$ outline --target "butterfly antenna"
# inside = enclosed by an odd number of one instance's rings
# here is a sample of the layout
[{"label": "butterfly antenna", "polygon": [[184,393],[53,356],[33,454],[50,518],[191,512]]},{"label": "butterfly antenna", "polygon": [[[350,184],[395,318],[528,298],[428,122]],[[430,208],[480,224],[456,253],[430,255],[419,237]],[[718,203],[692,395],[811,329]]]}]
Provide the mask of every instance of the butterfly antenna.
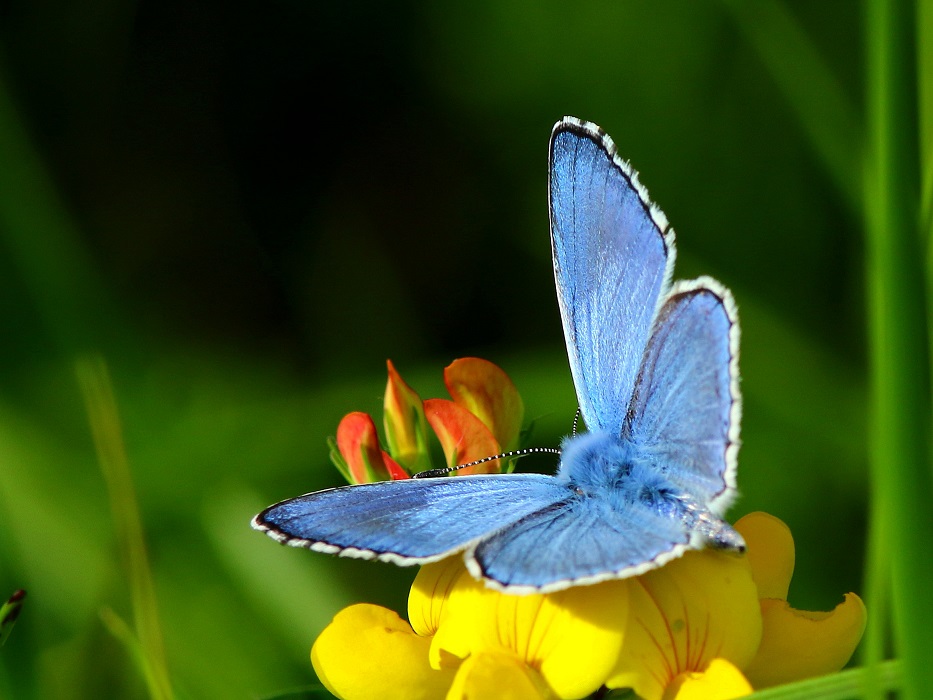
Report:
[{"label": "butterfly antenna", "polygon": [[581,409],[578,407],[575,413],[572,426],[572,436],[576,437],[578,423],[581,413]]},{"label": "butterfly antenna", "polygon": [[487,462],[504,458],[516,458],[538,453],[561,454],[560,450],[556,448],[548,448],[536,447],[511,451],[487,457],[468,463],[454,466],[428,470],[414,474],[411,477],[416,479],[423,478],[441,477],[456,471],[466,468],[479,465]]}]

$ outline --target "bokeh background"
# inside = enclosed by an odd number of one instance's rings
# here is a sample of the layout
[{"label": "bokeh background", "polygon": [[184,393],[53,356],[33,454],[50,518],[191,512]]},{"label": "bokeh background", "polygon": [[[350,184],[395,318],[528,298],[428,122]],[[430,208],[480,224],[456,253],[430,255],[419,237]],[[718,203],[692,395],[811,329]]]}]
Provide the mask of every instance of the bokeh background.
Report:
[{"label": "bokeh background", "polygon": [[[710,274],[732,288],[741,310],[744,408],[739,478],[742,496],[730,515],[765,509],[789,523],[799,547],[790,601],[803,609],[831,609],[847,590],[861,591],[866,509],[866,327],[860,199],[863,95],[861,14],[852,2],[543,2],[399,3],[276,1],[265,3],[2,0],[0,15],[0,597],[26,587],[27,605],[0,656],[0,696],[14,698],[147,697],[146,685],[127,647],[103,623],[112,613],[132,624],[130,585],[105,481],[96,456],[74,361],[89,352],[101,353],[109,366],[149,553],[169,673],[180,698],[258,698],[314,683],[308,655],[312,640],[343,605],[368,600],[403,610],[413,571],[282,548],[248,528],[251,515],[272,501],[340,483],[324,443],[346,411],[379,412],[388,357],[423,397],[444,395],[440,370],[454,358],[476,354],[502,365],[522,392],[537,446],[553,446],[569,431],[575,408],[550,268],[546,199],[546,155],[551,125],[565,113],[598,122],[611,134],[678,231],[678,278]],[[552,469],[551,459],[530,460],[530,469]]]}]

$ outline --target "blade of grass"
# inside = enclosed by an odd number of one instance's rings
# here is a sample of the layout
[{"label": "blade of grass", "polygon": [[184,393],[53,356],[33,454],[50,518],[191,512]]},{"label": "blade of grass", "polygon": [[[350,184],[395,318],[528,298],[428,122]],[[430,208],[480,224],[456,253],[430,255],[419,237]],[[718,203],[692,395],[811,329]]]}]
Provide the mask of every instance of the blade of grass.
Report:
[{"label": "blade of grass", "polygon": [[107,487],[114,525],[129,582],[136,636],[148,670],[145,676],[151,697],[155,700],[171,700],[173,696],[165,656],[154,588],[144,538],[143,529],[124,445],[118,413],[107,366],[100,356],[89,356],[77,361],[76,372],[84,398],[99,462]]},{"label": "blade of grass", "polygon": [[[861,697],[869,673],[868,669],[848,669],[847,670],[821,677],[758,691],[746,697],[750,700],[811,700],[816,697],[822,700],[845,700]],[[901,685],[903,673],[902,664],[898,661],[888,661],[881,664],[877,670],[880,681],[886,691],[896,691]]]},{"label": "blade of grass", "polygon": [[887,541],[880,547],[872,547],[871,576],[890,575],[895,650],[905,663],[904,698],[922,699],[933,693],[933,664],[928,663],[933,647],[933,595],[933,556],[933,510],[929,506],[933,495],[927,438],[930,424],[925,299],[918,231],[918,182],[915,55],[915,8],[912,0],[867,0],[866,10],[868,126],[870,150],[866,170],[865,210],[872,396],[872,496],[882,501],[871,512],[884,520],[872,524]]},{"label": "blade of grass", "polygon": [[101,609],[99,613],[101,621],[114,638],[118,640],[127,651],[140,674],[144,678],[151,697],[158,697],[158,688],[160,683],[157,670],[151,662],[151,657],[143,647],[138,637],[126,622],[111,609],[106,607]]},{"label": "blade of grass", "polygon": [[[920,228],[921,240],[926,244],[926,286],[928,309],[933,310],[933,0],[917,0],[917,80],[919,103],[921,178],[921,195]],[[933,378],[933,322],[928,327],[928,343],[931,366],[930,373]]]},{"label": "blade of grass", "polygon": [[785,94],[805,133],[852,212],[857,215],[861,212],[862,191],[859,176],[859,165],[863,143],[863,129],[856,109],[812,42],[783,3],[775,0],[724,0],[725,7],[730,10],[738,27],[748,42],[757,52],[781,90]]},{"label": "blade of grass", "polygon": [[880,700],[886,697],[880,673],[882,661],[885,657],[885,646],[891,635],[890,562],[887,552],[889,538],[884,528],[891,518],[884,510],[887,503],[878,497],[871,499],[869,521],[872,525],[869,530],[865,587],[865,597],[871,604],[867,606],[868,616],[868,623],[861,647],[861,661],[866,667],[865,697]]},{"label": "blade of grass", "polygon": [[[917,0],[917,81],[919,101],[920,148],[921,162],[921,231],[927,243],[928,260],[927,275],[928,284],[933,283],[933,0]],[[929,293],[933,296],[933,287]]]}]

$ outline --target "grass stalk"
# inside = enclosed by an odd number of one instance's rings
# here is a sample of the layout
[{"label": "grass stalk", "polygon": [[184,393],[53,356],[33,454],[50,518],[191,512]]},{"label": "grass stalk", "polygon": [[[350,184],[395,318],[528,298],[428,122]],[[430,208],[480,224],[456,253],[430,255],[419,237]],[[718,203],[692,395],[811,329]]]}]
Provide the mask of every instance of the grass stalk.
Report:
[{"label": "grass stalk", "polygon": [[[904,661],[904,698],[920,700],[933,694],[933,667],[928,658],[933,649],[933,595],[933,556],[933,510],[929,507],[933,494],[928,445],[930,421],[925,300],[922,254],[918,232],[919,204],[916,79],[915,8],[913,0],[866,0],[868,154],[866,172],[865,210],[871,376],[872,497],[880,500],[872,513],[884,521],[871,523],[886,541],[870,549],[869,577],[890,576],[895,651]],[[868,634],[881,634],[876,628]]]},{"label": "grass stalk", "polygon": [[848,700],[861,697],[870,678],[873,674],[885,692],[896,692],[902,683],[903,667],[901,661],[887,661],[880,664],[877,669],[856,668],[843,671],[825,676],[758,691],[746,697],[750,700],[811,700],[816,697],[822,700]]},{"label": "grass stalk", "polygon": [[[116,535],[129,583],[132,604],[135,633],[139,643],[137,647],[131,644],[128,649],[135,662],[146,669],[144,675],[152,700],[171,700],[173,696],[168,674],[155,594],[139,510],[122,436],[122,430],[108,370],[104,360],[98,356],[89,356],[78,361],[76,371],[85,402],[98,459],[107,487]],[[129,630],[125,628],[118,638],[125,642]],[[116,616],[105,614],[104,620],[112,624]],[[108,623],[110,630],[123,629]]]}]

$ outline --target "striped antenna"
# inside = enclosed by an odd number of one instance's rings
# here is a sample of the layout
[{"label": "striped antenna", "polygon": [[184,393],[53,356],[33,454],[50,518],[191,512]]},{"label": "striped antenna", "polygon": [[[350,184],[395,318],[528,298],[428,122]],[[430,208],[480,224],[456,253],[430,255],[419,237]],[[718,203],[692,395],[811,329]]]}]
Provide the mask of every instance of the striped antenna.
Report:
[{"label": "striped antenna", "polygon": [[577,433],[577,428],[579,419],[581,415],[581,410],[579,406],[575,413],[572,425],[572,436],[575,437]]},{"label": "striped antenna", "polygon": [[464,468],[475,466],[487,462],[504,458],[517,457],[521,457],[537,453],[561,454],[560,450],[556,448],[549,448],[535,447],[516,450],[487,457],[469,463],[448,467],[428,470],[414,474],[411,478],[417,479],[422,478],[426,478],[441,477]]}]

